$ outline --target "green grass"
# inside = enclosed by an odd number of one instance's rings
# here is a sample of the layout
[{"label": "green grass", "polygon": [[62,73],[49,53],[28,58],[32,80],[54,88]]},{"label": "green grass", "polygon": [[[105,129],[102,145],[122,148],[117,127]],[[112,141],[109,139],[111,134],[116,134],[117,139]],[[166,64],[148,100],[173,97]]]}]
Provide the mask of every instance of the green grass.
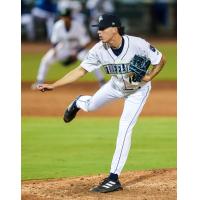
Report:
[{"label": "green grass", "polygon": [[[39,65],[41,59],[44,54],[40,53],[29,54],[31,53],[23,53],[21,61],[22,65],[21,72],[21,77],[22,81],[30,81],[34,82],[36,79],[38,69]],[[67,73],[73,69],[81,63],[78,60],[76,63],[69,65],[66,67],[63,66],[59,63],[53,64],[50,68],[48,72],[46,77],[46,81],[53,81],[57,80],[62,77]],[[96,80],[96,78],[93,73],[89,73],[79,81],[92,81]],[[110,76],[106,75],[106,79],[109,79],[109,77]]]},{"label": "green grass", "polygon": [[[155,78],[158,80],[176,80],[177,74],[177,66],[176,62],[177,58],[176,53],[176,43],[167,43],[163,44],[161,43],[154,45],[165,55],[167,59],[167,63],[165,67],[161,73]],[[22,81],[35,81],[39,64],[41,59],[43,55],[43,53],[39,52],[37,53],[24,53],[22,54],[21,63],[22,64],[21,73]],[[56,80],[60,78],[75,67],[78,66],[79,62],[76,62],[76,63],[67,67],[64,67],[58,63],[54,64],[50,69],[47,75],[46,80],[48,81],[52,81]],[[94,77],[93,73],[88,73],[86,76],[81,79],[81,81],[89,81],[96,80],[95,75]],[[106,79],[110,79],[108,75],[106,75]]]},{"label": "green grass", "polygon": [[156,78],[155,76],[155,80],[176,80],[177,78],[177,50],[176,43],[172,44],[173,43],[169,43],[167,44],[163,44],[165,45],[160,44],[156,44],[156,46],[163,54],[166,57],[167,61],[166,65],[165,66],[161,72]]},{"label": "green grass", "polygon": [[[78,118],[68,125],[64,124],[60,118],[45,118],[23,117],[22,120],[22,180],[33,179],[53,178],[64,177],[68,177],[84,175],[89,175],[101,173],[109,173],[110,165],[114,151],[118,127],[119,118]],[[147,118],[141,117],[135,127],[132,139],[133,143],[127,162],[123,171],[132,170],[137,170],[163,168],[171,168],[176,167],[176,118]]]}]

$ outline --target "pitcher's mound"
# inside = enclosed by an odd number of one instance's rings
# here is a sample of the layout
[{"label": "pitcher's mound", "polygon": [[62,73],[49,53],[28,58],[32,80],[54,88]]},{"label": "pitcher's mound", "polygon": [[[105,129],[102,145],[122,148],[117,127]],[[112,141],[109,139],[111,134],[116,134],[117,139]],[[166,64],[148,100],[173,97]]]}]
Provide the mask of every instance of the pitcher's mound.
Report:
[{"label": "pitcher's mound", "polygon": [[73,178],[68,178],[45,180],[40,180],[22,181],[22,200],[68,200],[73,199],[90,200],[105,199],[114,200],[118,199],[151,200],[176,200],[176,169],[162,169],[158,170],[135,171],[127,172],[121,174],[120,179],[124,190],[116,192],[103,194],[101,193],[95,193],[89,192],[90,188],[98,184],[106,175],[91,176],[87,177],[86,176]]}]

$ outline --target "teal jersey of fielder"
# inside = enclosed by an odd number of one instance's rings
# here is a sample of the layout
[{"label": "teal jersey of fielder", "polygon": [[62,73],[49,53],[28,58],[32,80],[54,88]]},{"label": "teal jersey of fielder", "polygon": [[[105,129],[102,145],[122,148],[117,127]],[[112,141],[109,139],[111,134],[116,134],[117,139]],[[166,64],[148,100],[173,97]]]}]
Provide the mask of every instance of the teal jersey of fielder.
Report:
[{"label": "teal jersey of fielder", "polygon": [[154,65],[158,64],[161,61],[162,53],[155,48],[149,43],[143,39],[138,37],[128,36],[130,35],[124,35],[124,46],[122,51],[120,55],[116,56],[108,45],[100,41],[90,50],[87,56],[81,64],[81,68],[82,67],[89,72],[90,72],[98,68],[103,67],[105,73],[110,74],[113,85],[121,91],[126,90],[133,90],[146,84],[143,81],[139,82],[130,82],[129,79],[130,76],[129,65],[132,59],[136,56],[144,58],[150,61],[151,64]]}]

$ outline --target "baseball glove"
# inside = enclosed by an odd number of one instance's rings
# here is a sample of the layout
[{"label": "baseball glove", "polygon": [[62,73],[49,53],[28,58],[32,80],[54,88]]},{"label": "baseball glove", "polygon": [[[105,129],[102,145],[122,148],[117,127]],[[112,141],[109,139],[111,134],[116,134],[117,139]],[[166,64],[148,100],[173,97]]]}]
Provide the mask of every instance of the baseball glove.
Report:
[{"label": "baseball glove", "polygon": [[129,68],[130,74],[129,80],[130,84],[132,82],[141,82],[141,80],[145,75],[151,63],[151,61],[145,57],[143,56],[141,56],[135,55],[131,61],[130,64]]}]

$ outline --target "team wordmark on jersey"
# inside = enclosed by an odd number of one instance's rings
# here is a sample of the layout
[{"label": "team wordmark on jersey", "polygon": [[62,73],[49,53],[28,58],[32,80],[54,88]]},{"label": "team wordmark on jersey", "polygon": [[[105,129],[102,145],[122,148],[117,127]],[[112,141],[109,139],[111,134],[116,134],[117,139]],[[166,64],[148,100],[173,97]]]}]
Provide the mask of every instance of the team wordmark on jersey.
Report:
[{"label": "team wordmark on jersey", "polygon": [[109,74],[124,74],[130,72],[129,69],[130,64],[128,63],[126,64],[111,64],[103,65],[103,67],[106,73]]},{"label": "team wordmark on jersey", "polygon": [[130,67],[130,66],[134,65],[137,69],[137,67],[146,72],[146,68],[148,68],[148,67],[151,63],[149,59],[143,56],[135,55],[132,60],[128,63],[124,64],[125,63],[119,64],[111,64],[103,65],[103,66],[105,73],[110,74],[124,74],[129,73],[131,72]]}]

